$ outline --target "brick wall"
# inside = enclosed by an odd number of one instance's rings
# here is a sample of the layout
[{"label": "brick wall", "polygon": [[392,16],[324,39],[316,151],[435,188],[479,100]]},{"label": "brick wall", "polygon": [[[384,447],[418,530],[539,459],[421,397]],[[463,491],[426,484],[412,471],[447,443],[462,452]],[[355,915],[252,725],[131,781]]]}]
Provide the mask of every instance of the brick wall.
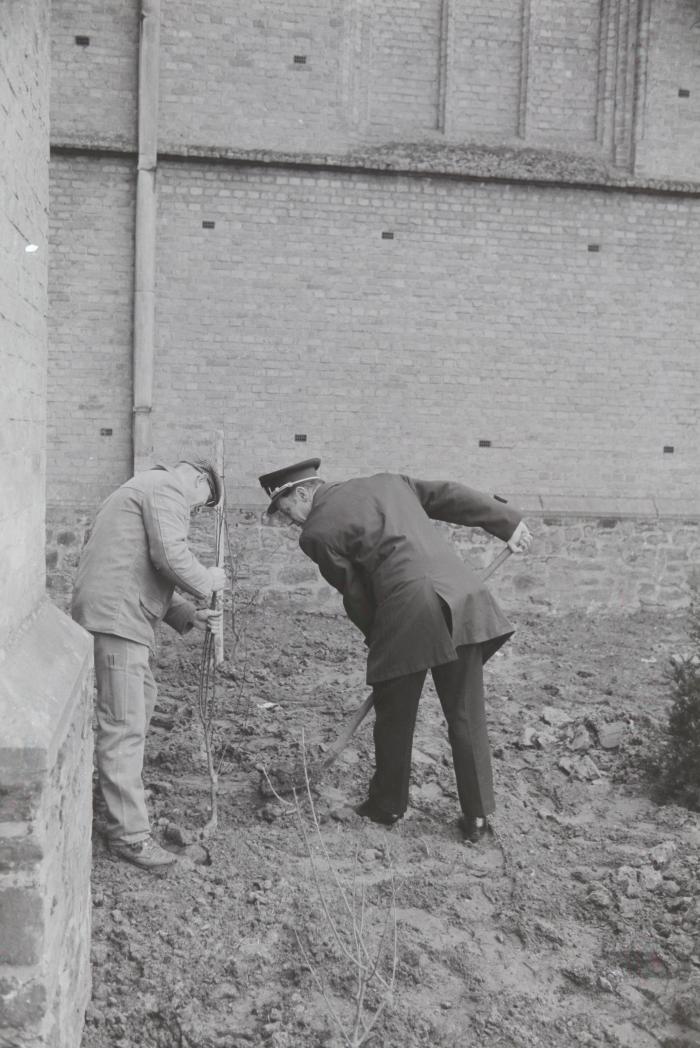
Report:
[{"label": "brick wall", "polygon": [[700,233],[700,201],[440,180],[290,172],[166,164],[160,171],[157,382],[154,398],[154,435],[157,452],[172,458],[219,427],[226,429],[230,492],[250,501],[259,472],[310,454],[322,455],[327,472],[337,478],[386,468],[430,476],[442,475],[521,496],[683,499],[693,495],[698,443],[697,392],[700,264],[694,246]]},{"label": "brick wall", "polygon": [[591,146],[595,143],[599,66],[600,20],[605,6],[598,0],[579,0],[574,4],[562,4],[555,0],[537,0],[530,5],[527,97],[526,140],[554,142],[559,141]]},{"label": "brick wall", "polygon": [[[477,143],[562,151],[601,159],[628,170],[633,162],[632,138],[637,138],[637,172],[647,177],[696,181],[700,148],[700,68],[697,63],[698,17],[696,0],[609,0],[501,0],[497,5],[484,0],[323,0],[287,0],[283,17],[262,0],[234,6],[227,0],[171,0],[161,6],[160,139],[162,152],[222,149],[348,155],[401,143],[464,148]],[[117,5],[95,0],[53,0],[52,138],[55,143],[135,149],[139,0]]]},{"label": "brick wall", "polygon": [[7,1043],[25,1048],[77,1048],[91,986],[89,971],[92,765],[91,701],[92,697],[91,647],[85,634],[53,606],[45,603],[18,636],[3,663],[0,691],[3,731],[0,740],[0,1029],[7,1035]]},{"label": "brick wall", "polygon": [[[4,189],[0,214],[0,341],[3,379],[0,383],[0,414],[2,433],[0,440],[0,557],[3,599],[0,603],[0,647],[34,607],[44,591],[44,526],[46,295],[48,160],[48,75],[37,72],[45,68],[48,55],[48,5],[36,1],[23,4],[15,2],[3,4],[0,13],[0,120],[4,147],[0,151],[0,184]],[[27,254],[26,245],[36,245],[38,250]]]},{"label": "brick wall", "polygon": [[0,1042],[28,1048],[77,1048],[89,989],[89,903],[91,768],[91,643],[86,634],[44,599],[47,307],[48,107],[49,0],[8,0],[0,6],[0,123],[3,147],[0,153],[0,348],[3,356],[0,389],[0,577],[3,583],[0,616],[0,1006]]},{"label": "brick wall", "polygon": [[[108,140],[112,145],[133,149],[136,145],[137,100],[137,57],[139,24],[137,0],[121,0],[117,3],[106,3],[101,0],[53,0],[51,7],[51,132],[53,141],[88,143],[102,143]],[[83,38],[81,43],[76,42],[76,37]]]},{"label": "brick wall", "polygon": [[[383,468],[451,476],[485,488],[499,488],[538,510],[660,515],[699,512],[693,467],[697,453],[698,190],[667,179],[696,178],[700,130],[689,124],[670,142],[659,91],[684,55],[687,77],[695,76],[687,20],[690,2],[521,0],[466,5],[451,1],[290,0],[279,18],[260,0],[235,9],[225,0],[173,0],[161,8],[155,392],[152,419],[156,457],[174,459],[190,450],[211,450],[213,430],[226,429],[229,497],[243,504],[260,503],[256,474],[293,458],[319,453],[328,474],[339,478]],[[54,0],[55,117],[53,135],[49,498],[53,508],[87,513],[130,472],[133,156],[108,157],[93,147],[123,148],[135,118],[137,2],[110,14],[100,2]],[[59,573],[74,530],[52,513],[51,568]],[[77,25],[92,26],[90,48],[76,49]],[[634,176],[635,145],[641,174],[663,180],[650,188]],[[85,157],[63,150],[83,142]]]},{"label": "brick wall", "polygon": [[123,159],[54,156],[51,163],[51,235],[49,309],[49,385],[47,474],[49,498],[100,499],[131,474],[131,456],[133,257],[135,171],[133,163]]},{"label": "brick wall", "polygon": [[640,100],[636,167],[641,175],[654,178],[685,178],[697,181],[700,168],[700,7],[696,0],[674,0],[674,3],[652,3],[648,31],[648,56],[646,62],[647,77]]},{"label": "brick wall", "polygon": [[[511,139],[517,135],[520,124],[520,109],[523,75],[523,31],[527,32],[522,16],[523,0],[503,0],[497,7],[488,0],[477,0],[472,5],[449,4],[444,30],[446,37],[445,115],[446,133],[451,140]],[[500,75],[493,76],[497,68]]]},{"label": "brick wall", "polygon": [[[699,428],[697,412],[700,261],[694,248],[700,231],[700,200],[442,180],[176,164],[162,164],[159,179],[156,381],[153,416],[155,456],[173,460],[195,447],[210,448],[213,429],[226,429],[230,496],[251,501],[258,473],[297,457],[320,454],[329,473],[340,478],[384,468],[447,476],[518,495],[577,498],[677,500],[678,509],[694,494]],[[53,183],[55,248],[51,319],[49,499],[92,507],[130,473],[131,171],[110,161],[59,161]]]}]

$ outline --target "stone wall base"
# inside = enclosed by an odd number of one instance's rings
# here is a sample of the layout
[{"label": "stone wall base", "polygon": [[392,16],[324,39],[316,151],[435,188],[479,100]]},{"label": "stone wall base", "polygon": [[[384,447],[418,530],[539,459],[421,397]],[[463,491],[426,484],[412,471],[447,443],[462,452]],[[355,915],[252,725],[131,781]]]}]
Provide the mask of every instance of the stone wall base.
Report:
[{"label": "stone wall base", "polygon": [[[688,607],[692,587],[700,584],[700,517],[696,515],[627,514],[603,505],[593,512],[576,511],[558,512],[522,506],[535,541],[529,556],[512,556],[490,583],[506,611],[521,612],[529,608],[560,613],[571,611],[630,613],[649,606],[672,611]],[[298,548],[298,533],[291,528],[261,524],[261,508],[232,507],[227,516],[237,587],[267,600],[286,595],[310,610],[339,605],[339,597],[321,578],[314,564]],[[78,558],[91,519],[85,511],[53,506],[48,511],[47,564],[49,590],[56,601],[67,609]],[[439,525],[464,557],[480,570],[501,552],[502,544],[480,530]],[[207,563],[213,563],[214,518],[204,512],[193,520],[190,537],[193,550]]]},{"label": "stone wall base", "polygon": [[85,1010],[90,994],[90,896],[92,776],[92,645],[90,636],[47,601],[42,603],[6,650],[0,665],[0,1034],[0,1042],[31,1048],[75,1048],[80,1043]]}]

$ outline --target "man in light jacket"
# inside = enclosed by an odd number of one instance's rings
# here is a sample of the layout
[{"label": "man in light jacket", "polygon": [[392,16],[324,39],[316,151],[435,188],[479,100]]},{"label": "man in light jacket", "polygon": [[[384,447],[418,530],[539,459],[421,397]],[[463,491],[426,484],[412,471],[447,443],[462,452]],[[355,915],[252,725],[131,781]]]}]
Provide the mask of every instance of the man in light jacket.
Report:
[{"label": "man in light jacket", "polygon": [[226,584],[225,569],[201,565],[186,545],[191,511],[199,506],[217,506],[222,496],[221,480],[209,462],[182,462],[171,468],[160,466],[141,472],[111,494],[101,506],[81,556],[73,592],[72,617],[93,634],[96,684],[96,762],[107,815],[106,834],[110,851],[117,857],[154,872],[162,872],[175,862],[175,856],[158,845],[151,836],[142,779],[145,738],[158,691],[149,665],[154,643],[154,627],[162,620],[183,635],[194,627],[202,629],[215,625],[221,613],[202,608],[174,592],[176,586],[204,605]]},{"label": "man in light jacket", "polygon": [[432,524],[431,519],[480,528],[506,542],[516,553],[528,550],[532,537],[519,512],[498,496],[492,496],[453,482],[432,482],[386,473],[339,483],[324,483],[318,475],[319,459],[309,459],[258,478],[271,500],[268,513],[282,512],[301,528],[300,547],[318,566],[323,577],[342,594],[347,615],[363,633],[368,646],[367,681],[373,686],[375,766],[367,800],[355,810],[376,822],[391,826],[407,808],[413,737],[419,698],[429,668],[446,718],[461,809],[460,827],[466,839],[477,841],[487,827],[486,817],[495,810],[490,752],[484,707],[482,666],[510,636],[514,630],[479,577]]}]

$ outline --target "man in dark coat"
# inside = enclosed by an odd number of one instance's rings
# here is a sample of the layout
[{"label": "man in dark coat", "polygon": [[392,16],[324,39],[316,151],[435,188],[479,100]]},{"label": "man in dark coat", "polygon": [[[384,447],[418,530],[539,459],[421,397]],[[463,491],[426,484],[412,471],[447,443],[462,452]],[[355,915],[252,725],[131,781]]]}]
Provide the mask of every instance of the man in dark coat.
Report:
[{"label": "man in dark coat", "polygon": [[477,574],[431,523],[431,519],[480,528],[508,543],[514,552],[527,551],[532,538],[518,511],[501,499],[452,482],[432,482],[386,473],[339,483],[324,483],[318,475],[320,459],[310,459],[259,478],[271,500],[268,513],[281,512],[301,527],[300,547],[317,564],[324,578],[342,594],[346,613],[363,633],[368,646],[367,681],[372,685],[375,711],[374,741],[376,766],[366,801],[356,810],[374,821],[390,825],[403,815],[407,807],[413,736],[418,705],[426,674],[429,668],[447,721],[462,816],[459,824],[467,839],[476,840],[487,826],[486,817],[495,810],[490,753],[484,707],[482,665],[511,635],[514,630]]}]

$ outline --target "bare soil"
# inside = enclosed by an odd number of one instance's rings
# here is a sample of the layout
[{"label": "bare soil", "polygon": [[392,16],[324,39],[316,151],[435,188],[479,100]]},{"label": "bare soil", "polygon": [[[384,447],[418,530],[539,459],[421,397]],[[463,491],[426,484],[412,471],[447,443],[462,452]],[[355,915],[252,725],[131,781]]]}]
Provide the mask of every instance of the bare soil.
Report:
[{"label": "bare soil", "polygon": [[[226,750],[219,786],[220,824],[215,836],[201,843],[177,848],[178,864],[166,877],[158,878],[111,858],[95,833],[93,884],[93,994],[81,1048],[290,1048],[360,1044],[362,1028],[382,1009],[364,1044],[409,1048],[519,1048],[609,1045],[623,1048],[700,1047],[700,903],[698,899],[699,814],[655,802],[649,756],[661,737],[671,694],[664,673],[670,654],[689,650],[684,618],[651,611],[629,616],[521,615],[515,637],[485,668],[498,804],[493,833],[476,844],[462,842],[455,823],[459,813],[445,725],[431,685],[424,691],[416,730],[410,810],[391,830],[361,820],[351,807],[364,798],[372,764],[371,713],[343,755],[299,802],[263,796],[259,766],[291,766],[301,757],[302,732],[310,758],[322,754],[366,695],[362,638],[344,618],[271,603],[247,610],[244,639],[218,679],[219,726]],[[201,732],[195,711],[201,635],[184,641],[165,629],[157,658],[159,702],[148,740],[145,773],[156,837],[162,841],[176,828],[195,832],[209,816],[209,788]],[[357,1001],[358,954],[379,961]]]}]

